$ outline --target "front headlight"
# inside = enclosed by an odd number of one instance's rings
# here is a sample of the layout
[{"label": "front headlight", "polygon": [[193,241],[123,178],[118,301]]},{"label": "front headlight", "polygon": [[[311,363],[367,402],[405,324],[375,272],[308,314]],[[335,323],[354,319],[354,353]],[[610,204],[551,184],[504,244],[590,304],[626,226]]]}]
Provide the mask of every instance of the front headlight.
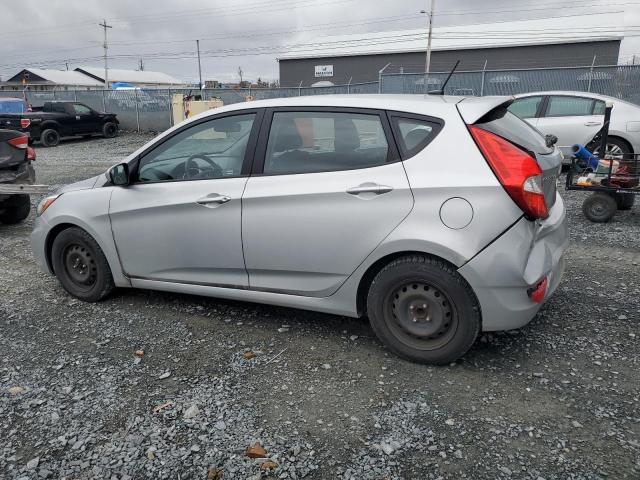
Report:
[{"label": "front headlight", "polygon": [[56,194],[44,198],[38,205],[36,211],[36,215],[39,216],[43,214],[55,201],[58,198],[63,194]]}]

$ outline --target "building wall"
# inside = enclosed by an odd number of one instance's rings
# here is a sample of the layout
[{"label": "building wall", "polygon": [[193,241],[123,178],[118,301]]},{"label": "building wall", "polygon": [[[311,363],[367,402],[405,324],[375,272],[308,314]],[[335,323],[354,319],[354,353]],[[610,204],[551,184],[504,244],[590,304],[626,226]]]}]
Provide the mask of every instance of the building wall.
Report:
[{"label": "building wall", "polygon": [[[433,51],[431,58],[431,71],[440,72],[450,70],[457,60],[461,60],[458,70],[482,70],[486,59],[488,69],[508,69],[579,66],[591,65],[594,55],[596,55],[595,65],[614,65],[618,63],[620,40],[589,42],[567,44],[490,48],[443,51]],[[424,72],[426,52],[414,52],[376,55],[363,55],[348,57],[331,57],[307,59],[284,59],[279,61],[280,83],[282,87],[297,87],[302,80],[302,86],[308,86],[318,81],[327,80],[337,84],[354,83],[378,81],[378,72],[390,62],[393,66],[393,72],[397,73],[402,66],[406,72]],[[333,65],[333,77],[315,78],[315,65]]]}]

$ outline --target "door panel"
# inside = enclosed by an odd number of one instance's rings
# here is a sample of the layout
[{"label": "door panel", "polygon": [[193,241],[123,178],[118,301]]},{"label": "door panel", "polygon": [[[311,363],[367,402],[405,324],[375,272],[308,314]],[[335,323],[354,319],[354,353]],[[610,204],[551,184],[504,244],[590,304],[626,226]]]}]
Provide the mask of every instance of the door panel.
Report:
[{"label": "door panel", "polygon": [[134,184],[127,187],[114,189],[110,204],[110,214],[114,238],[123,268],[127,275],[146,279],[244,288],[249,285],[243,257],[241,229],[241,200],[254,152],[259,123],[254,121],[261,111],[240,111],[225,114],[186,125],[167,138],[162,139],[141,157],[133,175]]},{"label": "door panel", "polygon": [[[246,178],[223,179],[139,184],[124,188],[114,189],[110,204],[110,214],[114,238],[124,271],[128,276],[175,282],[198,283],[246,287],[248,283],[242,251],[241,226],[241,195],[247,180]],[[217,198],[217,203],[206,203]]]},{"label": "door panel", "polygon": [[[413,199],[402,163],[394,163],[368,169],[295,175],[250,177],[243,198],[243,236],[246,266],[250,276],[250,288],[316,296],[331,295],[390,232],[399,224],[412,208]],[[358,192],[348,193],[353,187],[363,190],[374,185],[385,186],[386,193]]]},{"label": "door panel", "polygon": [[537,127],[542,133],[555,135],[558,139],[557,145],[566,157],[571,155],[571,147],[575,144],[585,145],[590,142],[602,127],[603,115],[592,115],[596,102],[591,98],[558,95],[549,97],[544,116],[538,119]]}]

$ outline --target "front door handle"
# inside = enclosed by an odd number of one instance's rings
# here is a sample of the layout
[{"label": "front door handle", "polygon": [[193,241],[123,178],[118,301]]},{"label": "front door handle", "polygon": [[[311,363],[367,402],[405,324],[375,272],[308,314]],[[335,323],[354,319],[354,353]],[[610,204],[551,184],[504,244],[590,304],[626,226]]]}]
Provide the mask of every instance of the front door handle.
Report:
[{"label": "front door handle", "polygon": [[602,124],[601,122],[593,121],[589,122],[587,122],[583,125],[588,126],[601,126]]},{"label": "front door handle", "polygon": [[361,185],[349,188],[345,191],[349,194],[353,195],[357,195],[365,193],[373,193],[377,195],[387,193],[393,190],[393,188],[389,186],[376,184],[377,183],[363,183]]},{"label": "front door handle", "polygon": [[231,198],[227,196],[214,193],[206,196],[197,200],[196,203],[205,206],[211,206],[220,205],[229,202]]}]

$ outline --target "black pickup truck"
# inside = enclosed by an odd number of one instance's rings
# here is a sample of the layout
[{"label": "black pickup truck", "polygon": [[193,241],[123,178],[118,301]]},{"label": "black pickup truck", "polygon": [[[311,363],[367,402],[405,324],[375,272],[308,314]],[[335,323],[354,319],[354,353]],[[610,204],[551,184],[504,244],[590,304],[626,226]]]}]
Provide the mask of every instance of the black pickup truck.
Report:
[{"label": "black pickup truck", "polygon": [[0,114],[0,128],[16,130],[29,134],[30,141],[39,141],[43,147],[52,147],[59,144],[61,137],[78,136],[88,137],[94,134],[100,134],[107,138],[111,138],[117,136],[119,128],[119,123],[115,114],[97,112],[84,104],[76,102],[56,101],[44,103],[43,107],[34,107],[32,112],[18,113],[6,113]]}]

